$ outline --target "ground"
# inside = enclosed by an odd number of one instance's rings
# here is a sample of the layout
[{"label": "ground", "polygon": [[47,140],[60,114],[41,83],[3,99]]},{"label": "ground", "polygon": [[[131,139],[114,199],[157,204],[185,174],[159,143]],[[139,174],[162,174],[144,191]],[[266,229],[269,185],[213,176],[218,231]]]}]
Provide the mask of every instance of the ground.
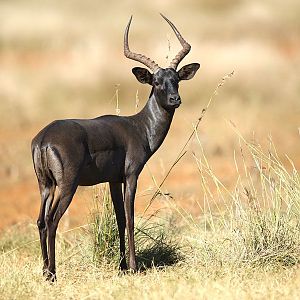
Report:
[{"label": "ground", "polygon": [[[188,212],[196,219],[205,217],[208,198],[213,203],[219,192],[214,180],[207,181],[211,195],[206,188],[198,159],[204,153],[214,174],[230,192],[234,192],[242,169],[237,169],[237,158],[241,153],[242,136],[255,145],[259,144],[267,153],[272,141],[276,147],[277,154],[287,172],[292,172],[291,159],[296,170],[300,168],[299,101],[300,41],[299,0],[241,1],[237,0],[215,1],[153,1],[146,3],[131,1],[115,2],[83,1],[18,1],[0,2],[0,99],[0,220],[1,240],[4,244],[6,234],[15,229],[14,225],[32,224],[32,240],[38,238],[35,225],[40,203],[38,188],[31,161],[30,142],[37,132],[52,120],[66,118],[91,118],[105,114],[112,114],[119,110],[122,115],[133,114],[142,108],[150,92],[150,87],[138,84],[130,69],[138,65],[123,56],[123,33],[129,17],[133,14],[130,38],[131,49],[149,56],[165,68],[181,47],[171,30],[157,12],[162,12],[174,22],[185,38],[192,46],[191,52],[179,67],[186,63],[199,62],[201,67],[193,80],[180,83],[180,92],[183,104],[176,112],[169,134],[161,147],[145,167],[140,177],[136,201],[136,215],[141,215],[156,189],[176,159],[207,103],[213,98],[198,128],[198,133],[186,148],[187,152],[172,170],[162,188],[168,199]],[[121,297],[120,290],[124,289],[133,300],[143,292],[143,298],[163,298],[171,293],[175,299],[187,294],[189,298],[206,298],[207,292],[214,298],[295,298],[299,280],[299,267],[256,270],[252,275],[251,268],[223,269],[199,264],[191,268],[193,260],[159,271],[154,268],[142,274],[149,278],[148,286],[141,286],[145,276],[127,276],[118,278],[114,266],[107,274],[105,265],[95,268],[91,262],[77,265],[82,256],[74,256],[74,265],[61,265],[61,282],[52,289],[41,280],[38,244],[27,254],[14,250],[7,259],[2,255],[2,272],[21,266],[26,275],[22,279],[13,272],[1,281],[1,288],[6,287],[9,299],[20,282],[30,297],[49,297],[49,291],[68,298],[94,298],[104,294],[109,298]],[[62,221],[61,232],[89,223],[96,187],[79,188],[67,214]],[[148,214],[166,206],[166,197],[160,196],[151,204]],[[257,181],[257,165],[253,162],[247,165]],[[61,250],[62,261],[71,253]],[[233,71],[234,75],[224,82],[222,78]],[[75,236],[74,249],[80,248]],[[20,289],[16,299],[26,292]],[[223,82],[216,95],[214,89]],[[164,288],[157,290],[158,282]],[[213,210],[218,206],[212,203]],[[84,289],[85,282],[90,285]]]}]

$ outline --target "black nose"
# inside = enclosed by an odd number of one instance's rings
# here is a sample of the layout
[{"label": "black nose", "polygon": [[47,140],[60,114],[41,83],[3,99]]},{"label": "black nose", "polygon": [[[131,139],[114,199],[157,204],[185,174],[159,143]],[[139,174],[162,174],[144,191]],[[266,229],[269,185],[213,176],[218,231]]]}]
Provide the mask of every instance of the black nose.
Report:
[{"label": "black nose", "polygon": [[181,99],[179,95],[170,95],[169,99],[172,104],[181,104]]}]

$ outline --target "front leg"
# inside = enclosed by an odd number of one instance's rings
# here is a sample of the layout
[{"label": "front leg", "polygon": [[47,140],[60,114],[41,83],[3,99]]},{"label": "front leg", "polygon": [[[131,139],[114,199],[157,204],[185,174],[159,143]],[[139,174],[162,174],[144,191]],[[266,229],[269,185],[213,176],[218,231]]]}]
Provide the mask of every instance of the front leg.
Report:
[{"label": "front leg", "polygon": [[128,240],[129,254],[129,269],[133,271],[133,272],[137,271],[136,257],[135,255],[134,232],[134,202],[137,184],[137,176],[135,175],[131,175],[125,178],[125,199],[124,204],[125,208],[126,224]]},{"label": "front leg", "polygon": [[125,234],[126,220],[124,208],[124,203],[122,189],[122,184],[120,183],[116,183],[110,182],[110,187],[111,195],[116,215],[117,222],[119,234],[120,246],[120,268],[123,272],[123,270],[127,270],[127,267],[125,255]]}]

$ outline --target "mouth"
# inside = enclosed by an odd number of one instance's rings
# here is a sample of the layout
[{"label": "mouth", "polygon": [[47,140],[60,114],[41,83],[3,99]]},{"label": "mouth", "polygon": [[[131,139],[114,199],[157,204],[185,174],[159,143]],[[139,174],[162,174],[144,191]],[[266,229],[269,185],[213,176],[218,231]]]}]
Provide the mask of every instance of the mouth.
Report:
[{"label": "mouth", "polygon": [[172,107],[177,108],[181,105],[181,100],[174,102],[171,103]]}]

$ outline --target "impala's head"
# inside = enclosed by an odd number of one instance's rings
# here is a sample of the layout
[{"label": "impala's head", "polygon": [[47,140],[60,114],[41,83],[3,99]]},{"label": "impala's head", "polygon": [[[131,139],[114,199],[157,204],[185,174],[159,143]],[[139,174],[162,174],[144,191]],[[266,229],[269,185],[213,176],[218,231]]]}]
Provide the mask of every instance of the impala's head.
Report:
[{"label": "impala's head", "polygon": [[183,67],[179,71],[175,71],[182,60],[190,51],[191,47],[183,38],[172,22],[162,15],[162,16],[169,24],[173,30],[181,44],[183,48],[172,61],[169,67],[165,69],[161,68],[151,59],[141,54],[134,53],[129,50],[128,39],[129,28],[133,17],[131,17],[125,31],[124,40],[124,53],[126,57],[142,63],[148,67],[153,72],[151,73],[148,69],[137,67],[132,69],[133,74],[135,75],[139,82],[152,85],[152,92],[160,102],[161,106],[168,110],[177,108],[181,103],[181,99],[178,90],[179,82],[182,80],[188,80],[192,78],[200,67],[198,63],[189,64]]}]

